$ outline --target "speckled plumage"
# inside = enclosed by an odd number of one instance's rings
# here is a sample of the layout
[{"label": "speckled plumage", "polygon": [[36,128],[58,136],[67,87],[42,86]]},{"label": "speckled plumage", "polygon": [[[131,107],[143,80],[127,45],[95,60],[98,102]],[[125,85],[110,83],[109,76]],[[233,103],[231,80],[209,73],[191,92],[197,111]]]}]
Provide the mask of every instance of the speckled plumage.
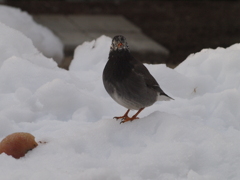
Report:
[{"label": "speckled plumage", "polygon": [[[154,103],[161,98],[165,100],[173,99],[165,94],[158,84],[154,77],[150,74],[148,70],[141,62],[137,60],[130,54],[125,37],[120,35],[113,38],[108,60],[103,72],[103,80],[104,86],[109,95],[118,103],[128,109],[141,110],[146,107],[150,106]],[[116,117],[117,119],[122,118],[124,122],[134,120],[128,117],[127,112],[124,116],[120,117]],[[138,117],[133,117],[136,119]]]}]

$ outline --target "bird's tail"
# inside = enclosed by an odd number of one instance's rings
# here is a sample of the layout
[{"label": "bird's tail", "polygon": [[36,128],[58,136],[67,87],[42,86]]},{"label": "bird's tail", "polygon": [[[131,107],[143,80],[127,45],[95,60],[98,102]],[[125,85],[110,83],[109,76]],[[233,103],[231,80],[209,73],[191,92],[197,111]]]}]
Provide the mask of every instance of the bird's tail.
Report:
[{"label": "bird's tail", "polygon": [[164,93],[160,93],[157,98],[158,101],[164,101],[175,100],[169,96],[163,92]]}]

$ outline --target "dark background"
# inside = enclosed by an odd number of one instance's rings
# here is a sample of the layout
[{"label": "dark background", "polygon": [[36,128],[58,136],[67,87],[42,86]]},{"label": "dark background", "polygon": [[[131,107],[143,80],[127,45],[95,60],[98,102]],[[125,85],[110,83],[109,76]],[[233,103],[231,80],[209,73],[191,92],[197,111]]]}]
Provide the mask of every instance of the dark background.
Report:
[{"label": "dark background", "polygon": [[166,60],[166,64],[172,68],[181,62],[189,55],[199,51],[204,48],[227,47],[235,43],[240,43],[240,1],[196,1],[192,0],[186,1],[38,1],[34,0],[30,1],[13,1],[5,1],[4,4],[19,8],[32,14],[99,14],[107,14],[122,15],[142,29],[143,33],[147,35],[170,50],[169,58]]}]

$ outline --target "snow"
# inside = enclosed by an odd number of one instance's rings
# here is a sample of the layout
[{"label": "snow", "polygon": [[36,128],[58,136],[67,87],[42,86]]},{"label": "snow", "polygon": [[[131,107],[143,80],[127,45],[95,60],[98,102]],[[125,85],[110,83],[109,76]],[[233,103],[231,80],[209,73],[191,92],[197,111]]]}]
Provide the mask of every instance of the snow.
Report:
[{"label": "snow", "polygon": [[0,21],[8,26],[21,32],[26,36],[32,40],[34,46],[47,57],[52,58],[59,64],[60,64],[63,58],[63,45],[59,38],[51,31],[47,28],[41,25],[36,23],[33,19],[31,15],[30,15],[26,12],[22,11],[18,8],[10,7],[11,6],[0,5]]},{"label": "snow", "polygon": [[73,180],[83,179],[88,180],[143,180],[147,179],[180,180],[240,180],[240,110],[239,66],[240,50],[240,44],[236,44],[228,48],[206,49],[191,55],[175,69],[168,68],[164,65],[146,65],[157,80],[164,91],[176,100],[172,101],[158,102],[141,112],[138,120],[122,124],[111,117],[125,114],[126,109],[114,102],[106,92],[102,83],[102,72],[107,60],[111,39],[104,35],[91,42],[86,42],[76,48],[73,61],[69,71],[58,68],[54,61],[43,56],[23,34],[0,23],[0,117],[0,140],[13,132],[27,132],[32,134],[36,137],[36,141],[46,142],[26,154],[26,156],[17,160],[5,154],[0,155],[1,168],[0,177],[5,180],[28,179],[40,180],[44,179]]}]

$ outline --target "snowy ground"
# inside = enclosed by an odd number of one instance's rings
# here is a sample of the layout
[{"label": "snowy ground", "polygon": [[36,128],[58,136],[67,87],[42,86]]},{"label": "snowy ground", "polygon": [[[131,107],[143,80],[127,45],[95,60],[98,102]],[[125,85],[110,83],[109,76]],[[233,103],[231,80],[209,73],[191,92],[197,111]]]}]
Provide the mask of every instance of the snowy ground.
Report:
[{"label": "snowy ground", "polygon": [[34,135],[37,141],[46,141],[32,151],[28,152],[26,156],[17,160],[4,154],[0,155],[1,168],[0,177],[4,180],[44,180],[50,180],[54,179],[63,180],[143,180],[147,179],[164,180],[240,180],[240,80],[240,43],[226,49],[220,48],[214,50],[207,49],[190,56],[174,70],[168,68],[164,65],[148,65],[149,69],[165,92],[176,100],[165,102],[158,102],[143,111],[140,115],[141,119],[119,125],[119,121],[112,120],[113,116],[122,115],[126,110],[111,99],[104,89],[102,82],[102,70],[107,60],[111,39],[103,35],[95,41],[83,44],[76,48],[74,58],[69,71],[58,68],[54,61],[45,57],[34,48],[31,41],[19,32],[0,23],[0,140],[12,132],[28,132]]}]

